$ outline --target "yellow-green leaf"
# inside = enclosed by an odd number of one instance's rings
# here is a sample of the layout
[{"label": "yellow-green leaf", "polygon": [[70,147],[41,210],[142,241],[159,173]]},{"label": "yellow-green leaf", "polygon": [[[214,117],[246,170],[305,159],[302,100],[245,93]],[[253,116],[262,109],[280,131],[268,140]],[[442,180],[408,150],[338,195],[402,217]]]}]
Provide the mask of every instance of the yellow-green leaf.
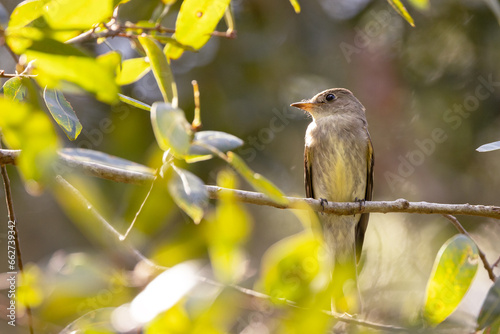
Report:
[{"label": "yellow-green leaf", "polygon": [[153,73],[165,102],[172,104],[175,108],[178,104],[177,88],[168,61],[160,47],[149,37],[141,36],[139,40],[147,55]]},{"label": "yellow-green leaf", "polygon": [[[230,0],[185,0],[182,4],[176,22],[176,32],[173,37],[183,45],[190,46],[197,50],[204,46],[210,38],[212,33],[223,16],[229,4]],[[172,44],[167,44],[165,51],[169,59],[175,59],[179,58],[184,50]]]},{"label": "yellow-green leaf", "polygon": [[171,165],[174,173],[172,173],[168,182],[168,188],[171,195],[176,204],[193,219],[196,224],[200,222],[208,205],[208,193],[202,180],[195,175],[186,170],[184,170],[173,165]]},{"label": "yellow-green leaf", "polygon": [[169,150],[176,158],[183,158],[189,150],[192,133],[190,125],[187,121],[184,113],[181,109],[175,108],[170,103],[156,102],[152,105],[151,112],[151,118],[153,130],[157,141],[161,149],[165,151]]},{"label": "yellow-green leaf", "polygon": [[321,242],[315,237],[313,233],[303,232],[281,240],[267,250],[262,259],[261,276],[257,284],[257,288],[262,290],[267,294],[274,298],[291,300],[299,302],[310,297],[316,293],[326,288],[328,284],[328,280],[324,265],[320,260],[321,250]]},{"label": "yellow-green leaf", "polygon": [[90,28],[96,24],[109,21],[113,13],[113,0],[51,0],[53,1],[48,1],[44,7],[44,17],[53,30],[66,30],[73,29],[82,30]]},{"label": "yellow-green leaf", "polygon": [[413,27],[415,27],[413,18],[412,18],[405,7],[400,0],[387,0],[389,3],[400,16],[401,16]]},{"label": "yellow-green leaf", "polygon": [[130,84],[142,78],[146,74],[151,70],[150,66],[148,62],[147,62],[145,58],[131,58],[133,59],[128,59],[122,62],[120,67],[118,67],[116,81],[118,85],[125,85]]},{"label": "yellow-green leaf", "polygon": [[427,285],[426,294],[426,299],[423,311],[424,318],[430,326],[436,326],[447,318],[457,307],[468,290],[472,282],[477,270],[479,257],[477,247],[473,241],[465,235],[460,234],[451,238],[442,246],[437,255],[430,278]]},{"label": "yellow-green leaf", "polygon": [[30,23],[41,16],[44,12],[43,8],[46,1],[42,0],[28,0],[22,2],[18,4],[12,13],[9,20],[8,27],[10,29],[16,28],[23,27]]},{"label": "yellow-green leaf", "polygon": [[287,204],[288,200],[284,196],[280,189],[278,188],[270,181],[263,176],[251,170],[248,166],[239,156],[232,152],[228,152],[227,156],[232,167],[254,187],[258,191],[262,192],[272,200],[279,204]]},{"label": "yellow-green leaf", "polygon": [[27,92],[27,88],[23,83],[23,78],[19,77],[14,77],[5,82],[0,91],[0,93],[11,99],[21,101],[25,99]]},{"label": "yellow-green leaf", "polygon": [[43,97],[49,111],[54,119],[65,133],[70,140],[75,140],[78,136],[82,130],[82,126],[77,116],[69,102],[65,98],[62,92],[55,90],[46,88],[44,91]]},{"label": "yellow-green leaf", "polygon": [[151,106],[147,105],[147,104],[140,101],[132,98],[128,96],[126,96],[122,94],[118,94],[120,101],[135,107],[144,110],[149,111],[151,110]]},{"label": "yellow-green leaf", "polygon": [[410,4],[414,7],[421,10],[425,10],[429,8],[429,0],[409,0]]},{"label": "yellow-green leaf", "polygon": [[294,10],[297,14],[300,13],[301,9],[300,5],[298,1],[299,0],[290,0],[290,2]]},{"label": "yellow-green leaf", "polygon": [[[492,325],[496,324],[496,326],[500,326],[500,279],[497,278],[493,286],[489,290],[485,300],[484,301],[477,321],[479,330]],[[492,332],[490,333],[498,333],[498,331]]]},{"label": "yellow-green leaf", "polygon": [[3,139],[7,146],[12,149],[21,149],[22,152],[17,161],[17,165],[23,177],[28,192],[36,194],[41,191],[41,183],[49,170],[52,162],[56,155],[56,150],[59,143],[51,122],[46,114],[41,111],[34,108],[30,105],[22,103],[2,97],[0,97],[0,129],[3,135]]}]

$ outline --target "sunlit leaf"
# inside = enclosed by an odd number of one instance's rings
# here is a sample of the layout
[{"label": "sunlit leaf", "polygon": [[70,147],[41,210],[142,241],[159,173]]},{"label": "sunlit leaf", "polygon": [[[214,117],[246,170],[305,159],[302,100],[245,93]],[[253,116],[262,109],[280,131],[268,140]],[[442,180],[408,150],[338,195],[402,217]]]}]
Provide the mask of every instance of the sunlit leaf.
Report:
[{"label": "sunlit leaf", "polygon": [[131,58],[133,59],[128,59],[122,62],[121,66],[119,66],[117,73],[116,81],[118,85],[125,85],[130,84],[142,78],[146,74],[151,70],[150,66],[148,62],[147,62],[145,58]]},{"label": "sunlit leaf", "polygon": [[186,333],[191,333],[192,326],[192,322],[188,314],[185,309],[181,305],[177,304],[165,312],[161,313],[154,319],[145,325],[144,334]]},{"label": "sunlit leaf", "polygon": [[20,149],[23,150],[16,163],[23,177],[27,191],[34,194],[38,194],[41,190],[41,186],[39,182],[43,181],[55,156],[55,151],[59,144],[57,137],[51,122],[46,114],[26,104],[20,103],[15,100],[0,97],[0,128],[3,135],[3,139],[9,149]]},{"label": "sunlit leaf", "polygon": [[168,61],[160,47],[149,37],[140,36],[139,40],[148,57],[150,65],[153,71],[153,73],[165,102],[171,103],[176,108],[178,103],[177,88]]},{"label": "sunlit leaf", "polygon": [[409,0],[410,4],[416,8],[421,10],[425,10],[429,8],[430,3],[429,0]]},{"label": "sunlit leaf", "polygon": [[44,0],[28,0],[22,2],[18,4],[12,13],[9,20],[8,27],[10,29],[16,28],[23,27],[30,23],[41,16],[44,12],[43,8],[46,1]]},{"label": "sunlit leaf", "polygon": [[46,2],[44,8],[44,17],[52,29],[59,30],[77,29],[80,30],[91,28],[95,24],[109,21],[113,13],[113,0],[53,0]]},{"label": "sunlit leaf", "polygon": [[[155,171],[145,166],[122,158],[121,158],[107,154],[106,153],[94,150],[77,148],[63,148],[58,151],[58,155],[62,158],[64,163],[69,167],[77,165],[86,167],[89,169],[94,169],[97,167],[104,172],[107,171],[110,173],[119,171],[123,175],[124,179],[127,175],[134,176],[144,176],[145,179],[151,178]],[[63,166],[58,166],[62,169],[66,168]],[[115,181],[121,181],[118,177]]]},{"label": "sunlit leaf", "polygon": [[301,9],[300,5],[298,1],[299,0],[290,0],[290,2],[296,14],[300,13]]},{"label": "sunlit leaf", "polygon": [[405,7],[400,0],[387,0],[389,3],[400,16],[401,16],[413,27],[415,27],[413,18],[412,18]]},{"label": "sunlit leaf", "polygon": [[151,112],[151,118],[153,130],[158,144],[162,150],[166,151],[170,149],[172,154],[181,159],[189,150],[192,133],[190,126],[186,119],[183,111],[177,108],[174,108],[171,104],[160,102],[156,102],[152,105]]},{"label": "sunlit leaf", "polygon": [[64,88],[65,81],[75,84],[89,92],[94,93],[98,99],[104,102],[111,103],[117,102],[119,89],[115,81],[115,72],[120,60],[119,54],[115,52],[111,52],[95,59],[86,55],[72,46],[54,40],[46,39],[34,40],[29,48],[25,53],[28,61],[35,60],[34,65],[33,74],[37,75],[35,78],[41,86],[46,86],[53,89],[59,89]]},{"label": "sunlit leaf", "polygon": [[211,158],[213,153],[207,146],[213,147],[222,152],[227,152],[243,145],[243,141],[239,138],[233,135],[224,132],[214,131],[200,131],[195,133],[192,143],[188,152],[188,157],[185,159],[190,162],[206,160]]},{"label": "sunlit leaf", "polygon": [[42,273],[39,267],[31,263],[24,267],[23,274],[19,276],[19,285],[17,291],[17,299],[22,306],[24,307],[28,306],[35,307],[41,304],[43,300],[44,296],[40,282],[43,278],[42,277]]},{"label": "sunlit leaf", "polygon": [[[500,326],[500,279],[497,278],[494,284],[490,288],[481,308],[481,310],[477,321],[479,330],[492,325],[497,322]],[[491,333],[496,333],[495,331]]]},{"label": "sunlit leaf", "polygon": [[487,152],[496,150],[500,149],[500,141],[496,141],[498,142],[494,142],[486,144],[485,144],[477,148],[476,151],[481,152]]},{"label": "sunlit leaf", "polygon": [[27,92],[27,88],[23,83],[23,79],[19,77],[14,77],[5,82],[0,91],[0,93],[5,95],[5,97],[15,100],[21,101],[25,99]]},{"label": "sunlit leaf", "polygon": [[45,88],[43,96],[46,104],[51,114],[54,119],[65,133],[70,140],[75,140],[78,136],[82,130],[82,126],[78,118],[69,102],[65,98],[63,94],[59,91]]},{"label": "sunlit leaf", "polygon": [[78,318],[71,323],[61,331],[60,330],[59,334],[112,334],[116,333],[111,321],[112,314],[115,309],[114,307],[109,307],[105,308],[101,308],[94,310],[90,311],[82,316]]},{"label": "sunlit leaf", "polygon": [[120,101],[132,106],[143,110],[150,111],[152,107],[147,104],[132,98],[128,96],[126,96],[122,94],[118,94]]},{"label": "sunlit leaf", "polygon": [[299,302],[324,289],[328,284],[328,275],[321,269],[325,267],[320,260],[321,248],[321,242],[315,237],[313,233],[303,232],[281,240],[267,250],[262,259],[261,276],[256,286],[277,300],[285,299]]},{"label": "sunlit leaf", "polygon": [[457,307],[468,290],[477,271],[479,257],[477,248],[474,242],[465,235],[459,234],[449,239],[440,249],[435,260],[432,272],[427,285],[426,298],[423,313],[425,319],[429,325],[433,326],[437,325],[446,319]]},{"label": "sunlit leaf", "polygon": [[[247,239],[251,228],[250,221],[250,217],[243,206],[238,202],[232,193],[226,193],[221,195],[216,207],[215,217],[208,217],[205,225],[207,242],[209,250],[210,260],[216,276],[220,281],[228,283],[238,281],[244,273],[246,256],[242,246]],[[217,175],[217,186],[225,188],[234,189],[238,188],[236,176],[231,170],[224,170]]]},{"label": "sunlit leaf", "polygon": [[279,204],[287,204],[288,200],[284,196],[282,192],[270,181],[263,176],[257,173],[253,172],[243,160],[239,156],[232,152],[228,152],[229,162],[234,169],[242,176],[258,191],[262,192],[272,200]]},{"label": "sunlit leaf", "polygon": [[[223,16],[225,11],[229,4],[230,0],[185,0],[182,4],[176,22],[176,32],[173,37],[181,44],[192,47],[197,50],[204,46],[210,38],[212,33]],[[178,59],[182,54],[183,50],[172,44],[168,44],[166,48],[166,53],[169,59]]]},{"label": "sunlit leaf", "polygon": [[168,182],[168,188],[171,195],[176,204],[193,219],[196,224],[200,222],[208,205],[208,193],[202,180],[195,175],[187,171],[172,165],[173,171]]}]

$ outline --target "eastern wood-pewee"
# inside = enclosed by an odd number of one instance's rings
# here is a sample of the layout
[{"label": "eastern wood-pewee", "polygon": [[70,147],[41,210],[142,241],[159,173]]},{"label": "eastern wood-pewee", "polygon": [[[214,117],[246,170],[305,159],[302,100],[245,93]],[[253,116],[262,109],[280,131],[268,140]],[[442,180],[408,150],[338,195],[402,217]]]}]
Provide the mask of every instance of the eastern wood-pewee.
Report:
[{"label": "eastern wood-pewee", "polygon": [[[307,111],[313,119],[306,131],[304,160],[305,168],[305,188],[307,197],[337,202],[347,202],[371,200],[373,183],[373,166],[374,162],[373,149],[367,126],[364,107],[349,90],[341,88],[332,88],[324,91],[307,100],[290,105]],[[368,222],[369,214],[346,215],[342,216],[322,213],[320,216],[325,242],[333,258],[334,266],[332,273],[332,307],[336,312],[359,313],[361,308],[357,280],[357,267]]]}]

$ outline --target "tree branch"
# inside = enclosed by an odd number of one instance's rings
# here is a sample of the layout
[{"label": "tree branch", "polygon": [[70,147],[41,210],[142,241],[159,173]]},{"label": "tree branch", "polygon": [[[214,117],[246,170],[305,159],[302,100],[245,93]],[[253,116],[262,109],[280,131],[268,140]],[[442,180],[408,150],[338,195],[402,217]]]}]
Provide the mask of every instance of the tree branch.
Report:
[{"label": "tree branch", "polygon": [[[464,204],[446,204],[422,202],[410,202],[404,199],[398,199],[394,201],[339,202],[329,202],[322,205],[320,200],[309,198],[287,197],[289,204],[285,205],[277,204],[261,193],[255,192],[222,188],[215,186],[207,185],[207,190],[211,199],[216,199],[226,192],[233,194],[239,201],[251,204],[270,206],[282,209],[289,209],[298,208],[305,203],[309,205],[312,210],[340,215],[352,215],[360,213],[405,213],[428,214],[447,214],[475,216],[500,219],[500,206],[491,206]],[[97,162],[77,160],[59,151],[59,162],[72,169],[81,171],[88,175],[123,183],[143,184],[153,181],[155,174],[155,170],[144,167],[143,171],[131,170],[101,164]],[[12,164],[22,151],[16,150],[0,150],[0,164]]]}]

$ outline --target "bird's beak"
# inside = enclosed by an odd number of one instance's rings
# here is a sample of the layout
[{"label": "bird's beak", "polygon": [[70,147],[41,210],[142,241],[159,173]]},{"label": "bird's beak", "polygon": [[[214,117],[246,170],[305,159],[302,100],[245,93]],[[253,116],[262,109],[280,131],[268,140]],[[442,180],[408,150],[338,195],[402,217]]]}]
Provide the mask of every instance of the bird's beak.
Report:
[{"label": "bird's beak", "polygon": [[304,110],[308,112],[317,105],[317,103],[307,102],[295,102],[297,103],[292,103],[290,106],[298,108]]}]

